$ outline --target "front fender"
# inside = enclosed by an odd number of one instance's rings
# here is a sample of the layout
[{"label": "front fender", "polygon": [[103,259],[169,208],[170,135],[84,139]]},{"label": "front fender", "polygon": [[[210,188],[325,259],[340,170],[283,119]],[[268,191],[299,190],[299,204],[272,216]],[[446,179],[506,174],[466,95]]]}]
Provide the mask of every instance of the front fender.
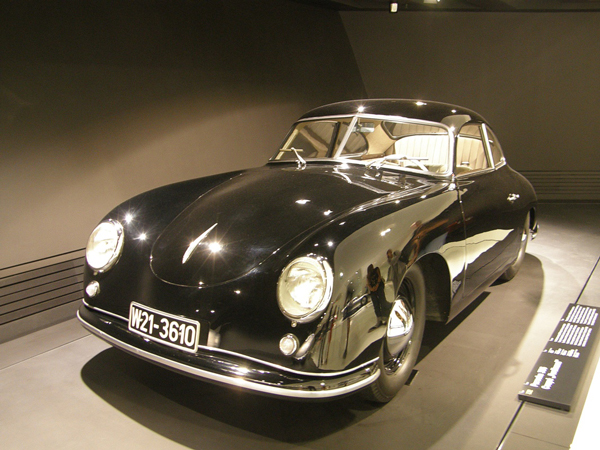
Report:
[{"label": "front fender", "polygon": [[[378,211],[359,212],[353,217],[343,218],[311,237],[304,247],[306,251],[334,245],[335,249],[329,257],[332,262],[335,282],[330,306],[320,325],[320,333],[310,356],[317,367],[324,370],[338,370],[377,357],[381,340],[386,332],[385,324],[405,273],[418,260],[428,254],[438,254],[446,261],[451,277],[443,276],[443,282],[450,283],[455,279],[461,280],[464,269],[464,232],[458,194],[450,185],[424,198],[414,197],[378,206]],[[356,227],[352,232],[345,234],[341,230],[347,227],[351,229],[362,220],[361,214],[379,218]]]}]

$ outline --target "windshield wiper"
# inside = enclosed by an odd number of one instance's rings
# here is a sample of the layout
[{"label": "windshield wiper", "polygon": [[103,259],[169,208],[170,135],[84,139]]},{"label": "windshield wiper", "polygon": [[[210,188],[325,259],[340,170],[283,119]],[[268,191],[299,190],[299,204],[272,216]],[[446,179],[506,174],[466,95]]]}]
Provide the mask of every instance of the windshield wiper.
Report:
[{"label": "windshield wiper", "polygon": [[293,147],[289,148],[283,148],[279,150],[282,151],[287,151],[287,152],[291,151],[295,154],[297,161],[299,170],[303,170],[306,166],[307,164],[305,160],[300,156],[299,152],[300,152],[304,151],[301,149],[297,149]]},{"label": "windshield wiper", "polygon": [[374,168],[378,170],[385,162],[390,161],[407,161],[416,162],[420,169],[424,171],[429,171],[420,161],[428,161],[429,158],[423,157],[410,157],[405,155],[393,154],[391,155],[387,155],[383,157],[375,159],[374,161],[367,165],[369,169]]}]

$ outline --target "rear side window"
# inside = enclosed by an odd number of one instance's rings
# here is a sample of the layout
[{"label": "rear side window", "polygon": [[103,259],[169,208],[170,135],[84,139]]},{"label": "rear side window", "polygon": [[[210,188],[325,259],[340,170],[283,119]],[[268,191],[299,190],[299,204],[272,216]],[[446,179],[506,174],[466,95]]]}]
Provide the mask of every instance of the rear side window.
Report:
[{"label": "rear side window", "polygon": [[464,173],[487,169],[491,167],[488,158],[483,141],[481,130],[479,124],[467,124],[459,131],[456,141],[456,157],[455,162],[456,174]]}]

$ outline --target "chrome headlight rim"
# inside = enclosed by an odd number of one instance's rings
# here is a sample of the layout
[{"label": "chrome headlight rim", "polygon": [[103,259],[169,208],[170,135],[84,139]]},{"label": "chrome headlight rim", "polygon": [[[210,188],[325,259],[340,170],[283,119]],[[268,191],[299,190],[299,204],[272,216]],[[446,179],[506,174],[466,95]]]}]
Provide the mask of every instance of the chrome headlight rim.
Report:
[{"label": "chrome headlight rim", "polygon": [[[97,273],[103,273],[109,270],[118,262],[123,250],[124,238],[124,229],[120,222],[110,219],[99,223],[90,235],[86,248],[86,263]],[[109,233],[109,235],[104,237],[101,241],[108,242],[110,252],[106,252],[104,256],[98,254],[98,247],[100,241],[97,237],[102,233]]]},{"label": "chrome headlight rim", "polygon": [[[333,289],[333,272],[328,262],[325,258],[309,255],[296,258],[287,265],[282,271],[277,284],[277,297],[279,308],[284,315],[293,322],[302,323],[310,322],[320,316],[330,303]],[[322,285],[319,289],[322,292],[320,298],[311,307],[303,307],[299,301],[295,299],[293,294],[289,290],[288,276],[293,269],[300,267],[314,271],[312,275],[316,276],[320,281]]]}]

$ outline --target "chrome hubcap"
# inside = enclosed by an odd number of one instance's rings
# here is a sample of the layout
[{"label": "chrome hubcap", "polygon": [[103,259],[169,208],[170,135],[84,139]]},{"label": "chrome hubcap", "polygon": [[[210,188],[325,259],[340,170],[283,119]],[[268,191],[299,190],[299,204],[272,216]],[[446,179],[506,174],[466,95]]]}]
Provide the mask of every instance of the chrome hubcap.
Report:
[{"label": "chrome hubcap", "polygon": [[387,348],[390,354],[396,356],[404,349],[409,342],[412,336],[414,328],[414,320],[412,311],[410,307],[404,299],[400,298],[393,303],[387,326]]}]

